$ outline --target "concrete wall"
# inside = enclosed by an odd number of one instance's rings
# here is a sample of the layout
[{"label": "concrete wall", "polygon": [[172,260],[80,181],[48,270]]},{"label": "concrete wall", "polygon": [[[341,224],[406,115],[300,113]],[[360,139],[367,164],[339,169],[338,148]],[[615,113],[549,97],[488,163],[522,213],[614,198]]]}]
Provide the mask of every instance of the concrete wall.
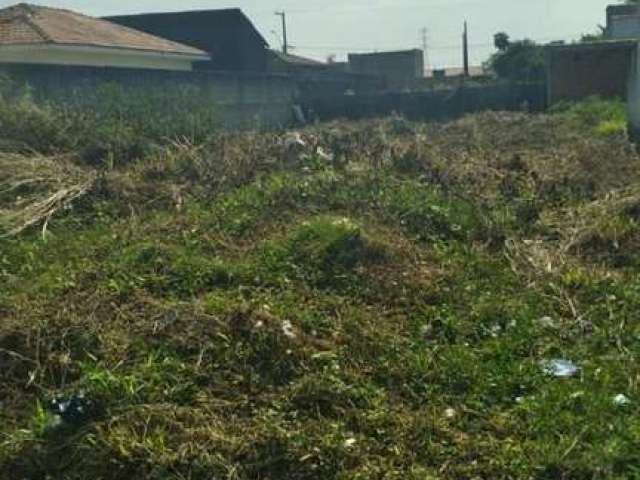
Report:
[{"label": "concrete wall", "polygon": [[630,69],[628,84],[627,104],[630,128],[633,134],[636,138],[640,138],[640,43],[631,54]]},{"label": "concrete wall", "polygon": [[406,81],[411,81],[419,78],[424,77],[424,56],[422,50],[406,50],[408,51],[385,52],[365,54],[349,54],[349,71],[356,74],[369,75],[381,77],[394,84],[400,84]]},{"label": "concrete wall", "polygon": [[185,71],[192,70],[193,62],[203,59],[197,56],[158,53],[123,49],[82,46],[69,46],[46,44],[39,45],[3,45],[0,49],[0,63],[62,65],[150,69]]},{"label": "concrete wall", "polygon": [[631,52],[634,47],[633,42],[617,42],[613,44],[601,44],[549,47],[547,51],[547,79],[549,104],[553,104],[563,100],[573,101],[595,95],[603,97],[612,97],[627,98],[627,84],[631,62]]},{"label": "concrete wall", "polygon": [[36,98],[60,100],[71,105],[91,105],[104,86],[117,85],[132,92],[147,95],[166,102],[172,108],[180,108],[180,102],[184,95],[196,96],[200,101],[211,106],[219,117],[222,126],[229,128],[269,128],[287,126],[293,122],[293,105],[298,94],[295,82],[290,77],[273,75],[219,72],[187,72],[128,69],[33,65],[6,65],[0,65],[0,74],[4,74],[20,85],[27,84],[31,87]]},{"label": "concrete wall", "polygon": [[385,116],[394,113],[398,113],[415,120],[446,120],[458,117],[467,113],[490,110],[516,110],[543,111],[546,107],[546,90],[544,84],[531,84],[521,85],[501,84],[503,85],[465,86],[455,89],[447,89],[410,93],[391,93],[350,96],[346,95],[329,98],[315,99],[304,105],[308,109],[313,110],[320,120],[330,120],[338,118],[356,119]]},{"label": "concrete wall", "polygon": [[621,5],[609,5],[607,8],[607,24],[605,32],[605,36],[609,39],[640,39],[640,8],[638,5],[626,4]]},{"label": "concrete wall", "polygon": [[634,14],[636,15],[615,16],[611,17],[611,21],[607,28],[607,37],[610,39],[640,39],[640,14]]}]

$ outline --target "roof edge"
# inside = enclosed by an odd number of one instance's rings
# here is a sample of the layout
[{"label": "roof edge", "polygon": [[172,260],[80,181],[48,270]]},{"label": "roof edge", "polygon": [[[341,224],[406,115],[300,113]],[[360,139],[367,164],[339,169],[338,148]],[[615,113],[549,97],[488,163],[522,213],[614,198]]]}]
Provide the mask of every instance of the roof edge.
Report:
[{"label": "roof edge", "polygon": [[622,39],[618,40],[606,40],[595,42],[572,43],[566,44],[548,44],[543,46],[547,50],[561,50],[594,49],[601,49],[621,47],[632,49],[640,46],[640,40],[626,39]]},{"label": "roof edge", "polygon": [[104,20],[117,22],[118,19],[123,19],[137,17],[160,17],[170,15],[179,15],[181,14],[186,15],[201,14],[211,12],[224,12],[228,13],[232,12],[238,14],[245,19],[259,38],[265,47],[269,47],[269,44],[266,39],[257,28],[249,16],[240,8],[224,8],[222,9],[205,9],[185,10],[181,10],[165,12],[156,12],[140,13],[117,15],[113,15],[101,17]]},{"label": "roof edge", "polygon": [[422,50],[417,48],[412,49],[394,50],[387,51],[371,52],[357,53],[357,52],[347,54],[350,56],[374,56],[379,55],[398,54],[415,53],[422,52]]},{"label": "roof edge", "polygon": [[234,12],[239,13],[248,18],[241,8],[233,7],[232,8],[210,9],[204,9],[182,10],[160,12],[156,11],[152,12],[143,12],[127,14],[117,15],[112,15],[101,17],[99,17],[107,20],[114,18],[130,17],[139,16],[156,16],[176,14],[195,14],[209,12]]},{"label": "roof edge", "polygon": [[78,47],[91,49],[116,51],[126,51],[138,53],[143,53],[154,54],[158,56],[176,56],[197,59],[210,60],[210,55],[205,52],[199,53],[193,52],[163,51],[152,49],[148,49],[111,45],[105,45],[86,43],[65,43],[48,41],[40,43],[20,43],[0,44],[0,50],[15,47],[32,47],[36,46],[45,47],[56,47],[67,48]]}]

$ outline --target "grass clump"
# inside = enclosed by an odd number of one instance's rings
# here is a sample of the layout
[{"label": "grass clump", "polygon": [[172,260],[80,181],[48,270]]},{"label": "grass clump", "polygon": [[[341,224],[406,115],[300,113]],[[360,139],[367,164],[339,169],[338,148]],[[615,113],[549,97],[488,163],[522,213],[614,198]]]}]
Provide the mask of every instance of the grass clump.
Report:
[{"label": "grass clump", "polygon": [[366,237],[360,227],[348,218],[325,217],[303,223],[291,236],[288,243],[289,254],[294,262],[303,268],[307,277],[315,284],[329,286],[338,284],[341,277],[348,277],[359,266],[375,263],[383,262],[385,258],[384,246],[377,244],[372,240]]},{"label": "grass clump", "polygon": [[583,128],[588,129],[599,135],[605,136],[612,135],[622,135],[626,134],[628,123],[626,104],[620,100],[609,100],[594,96],[578,102],[562,102],[556,105],[552,108],[552,112],[560,116],[566,124],[572,128]]}]

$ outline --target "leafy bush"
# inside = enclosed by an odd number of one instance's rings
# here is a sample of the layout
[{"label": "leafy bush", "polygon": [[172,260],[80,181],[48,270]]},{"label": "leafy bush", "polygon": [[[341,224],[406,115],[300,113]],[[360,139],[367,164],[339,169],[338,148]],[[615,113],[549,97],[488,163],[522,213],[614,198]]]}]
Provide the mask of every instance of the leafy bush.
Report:
[{"label": "leafy bush", "polygon": [[610,100],[601,98],[597,96],[593,96],[579,102],[561,102],[552,107],[550,112],[559,116],[568,127],[580,129],[589,129],[596,133],[604,136],[622,134],[626,132],[628,120],[625,102],[618,100]]}]

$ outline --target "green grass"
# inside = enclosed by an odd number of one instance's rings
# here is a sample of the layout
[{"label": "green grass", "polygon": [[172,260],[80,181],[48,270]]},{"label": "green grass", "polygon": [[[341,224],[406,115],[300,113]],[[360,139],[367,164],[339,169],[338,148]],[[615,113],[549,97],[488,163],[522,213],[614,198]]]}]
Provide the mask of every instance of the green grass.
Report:
[{"label": "green grass", "polygon": [[[193,479],[627,479],[640,477],[639,367],[636,358],[640,345],[638,258],[638,157],[623,136],[595,136],[558,115],[482,114],[444,125],[413,124],[396,119],[312,127],[302,133],[344,157],[323,161],[310,152],[292,159],[276,133],[217,134],[198,145],[174,145],[100,173],[95,187],[67,209],[54,212],[43,239],[41,224],[0,241],[0,478]],[[80,416],[60,422],[49,407],[51,400],[81,395],[92,402]],[[543,372],[542,360],[568,358],[581,367],[577,377],[560,380]],[[630,400],[626,406],[613,402],[620,393]]]},{"label": "green grass", "polygon": [[599,135],[605,136],[610,135],[622,135],[626,134],[628,123],[626,104],[620,100],[608,100],[595,96],[579,102],[562,102],[552,107],[552,112],[561,116],[567,124],[574,128],[585,128],[590,129]]}]

